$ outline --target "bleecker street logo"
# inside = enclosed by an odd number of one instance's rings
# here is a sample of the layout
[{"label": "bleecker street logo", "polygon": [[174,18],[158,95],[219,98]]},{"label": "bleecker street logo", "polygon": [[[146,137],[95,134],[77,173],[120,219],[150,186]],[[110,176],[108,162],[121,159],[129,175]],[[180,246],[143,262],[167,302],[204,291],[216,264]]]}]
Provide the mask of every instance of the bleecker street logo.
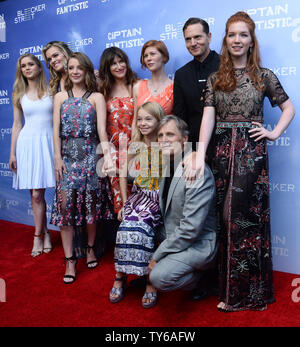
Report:
[{"label": "bleecker street logo", "polygon": [[14,20],[14,23],[17,24],[21,23],[25,21],[29,21],[34,19],[36,14],[39,12],[45,11],[46,9],[46,4],[40,4],[29,8],[27,8],[20,10],[17,11],[17,15]]},{"label": "bleecker street logo", "polygon": [[5,104],[7,105],[10,104],[10,100],[8,96],[8,90],[0,90],[0,105]]},{"label": "bleecker street logo", "polygon": [[6,42],[6,24],[4,18],[4,14],[0,14],[0,42]]}]

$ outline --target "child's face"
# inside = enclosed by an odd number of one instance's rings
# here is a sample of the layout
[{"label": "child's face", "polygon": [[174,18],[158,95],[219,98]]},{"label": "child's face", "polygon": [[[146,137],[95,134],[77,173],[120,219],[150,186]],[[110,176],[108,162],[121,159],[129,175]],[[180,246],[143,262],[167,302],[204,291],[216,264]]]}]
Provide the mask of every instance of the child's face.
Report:
[{"label": "child's face", "polygon": [[142,108],[138,111],[137,118],[137,126],[143,136],[145,136],[149,135],[155,131],[158,125],[158,120],[152,115],[147,112]]}]

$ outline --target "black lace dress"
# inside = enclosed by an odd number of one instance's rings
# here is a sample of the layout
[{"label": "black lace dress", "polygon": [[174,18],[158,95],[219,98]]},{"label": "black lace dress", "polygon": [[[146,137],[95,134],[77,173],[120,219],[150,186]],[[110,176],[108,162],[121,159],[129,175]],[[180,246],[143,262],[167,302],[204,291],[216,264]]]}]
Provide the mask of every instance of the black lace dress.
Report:
[{"label": "black lace dress", "polygon": [[267,147],[265,138],[257,142],[250,138],[249,129],[256,127],[250,123],[256,121],[264,124],[263,113],[263,105],[264,99],[267,95],[273,107],[286,101],[288,97],[277,78],[271,70],[261,68],[261,76],[263,80],[263,88],[260,92],[255,88],[247,73],[246,69],[235,69],[238,84],[237,88],[232,92],[213,91],[213,84],[216,74],[210,75],[207,84],[205,106],[214,106],[216,113],[216,128],[214,136],[214,153],[212,167],[215,178],[217,190],[217,206],[220,235],[219,267],[220,273],[220,300],[225,303],[225,311],[235,311],[249,309],[264,310],[267,303],[275,302],[273,290],[271,244],[270,235],[269,182]]}]

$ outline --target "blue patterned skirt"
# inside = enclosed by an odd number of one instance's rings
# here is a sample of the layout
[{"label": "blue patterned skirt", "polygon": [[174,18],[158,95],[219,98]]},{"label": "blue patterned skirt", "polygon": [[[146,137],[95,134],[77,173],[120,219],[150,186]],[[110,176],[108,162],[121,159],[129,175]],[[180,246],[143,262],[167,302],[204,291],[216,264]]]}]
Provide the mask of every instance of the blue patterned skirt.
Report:
[{"label": "blue patterned skirt", "polygon": [[114,254],[116,271],[128,274],[134,274],[139,276],[148,275],[148,265],[154,252],[154,237],[158,228],[162,223],[162,219],[159,204],[158,190],[153,191],[134,185],[130,196],[124,205],[123,212],[123,220],[120,225],[117,233],[115,250]]}]

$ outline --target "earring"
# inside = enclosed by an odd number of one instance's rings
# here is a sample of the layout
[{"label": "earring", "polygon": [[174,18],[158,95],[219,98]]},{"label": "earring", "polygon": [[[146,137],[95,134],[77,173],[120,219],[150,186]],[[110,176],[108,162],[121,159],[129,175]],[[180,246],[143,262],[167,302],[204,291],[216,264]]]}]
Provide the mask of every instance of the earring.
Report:
[{"label": "earring", "polygon": [[65,60],[64,65],[64,69],[66,73],[67,71],[67,62]]}]

